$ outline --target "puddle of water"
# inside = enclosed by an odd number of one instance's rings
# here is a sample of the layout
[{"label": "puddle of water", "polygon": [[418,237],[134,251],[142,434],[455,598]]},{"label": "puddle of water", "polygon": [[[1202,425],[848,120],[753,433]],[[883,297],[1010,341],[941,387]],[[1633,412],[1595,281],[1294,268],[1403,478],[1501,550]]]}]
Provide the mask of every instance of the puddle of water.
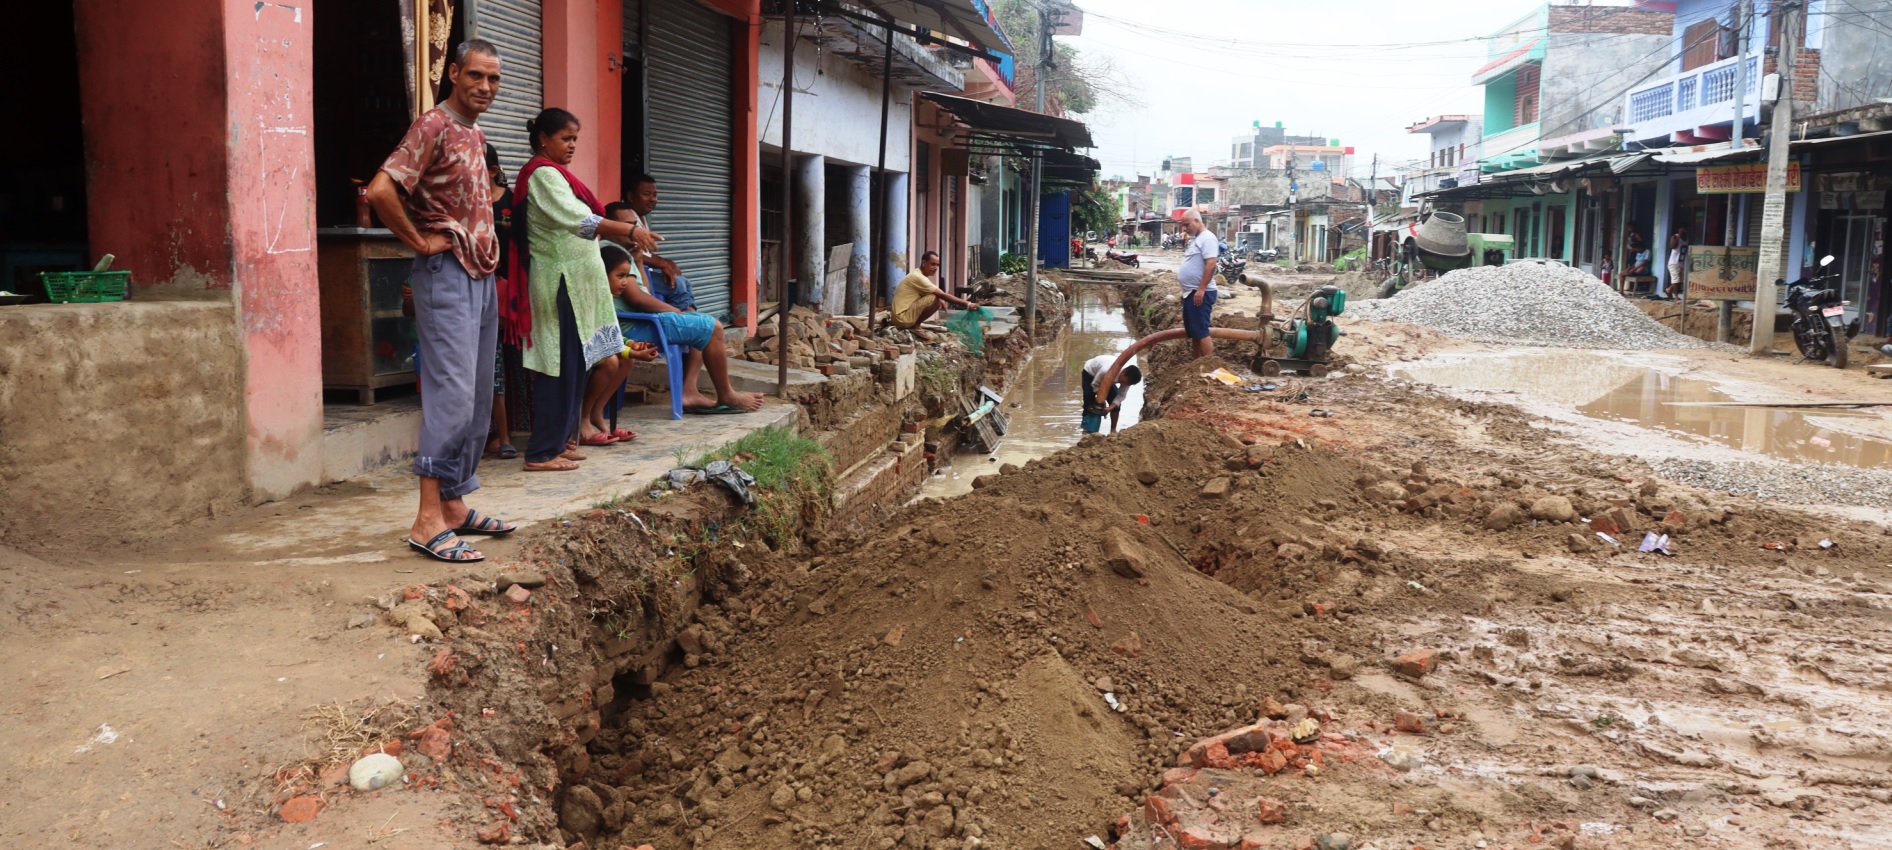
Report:
[{"label": "puddle of water", "polygon": [[1871,468],[1892,468],[1892,439],[1874,435],[1886,426],[1886,419],[1877,413],[1839,409],[1795,409],[1733,406],[1687,406],[1675,402],[1732,402],[1738,400],[1707,381],[1676,376],[1640,365],[1592,354],[1518,353],[1499,358],[1473,358],[1400,367],[1393,374],[1416,381],[1461,389],[1514,392],[1569,406],[1587,417],[1626,423],[1710,442],[1734,449],[1785,459]]},{"label": "puddle of water", "polygon": [[[1135,341],[1122,309],[1109,290],[1081,286],[1069,331],[1058,342],[1039,348],[1004,398],[1010,426],[995,455],[961,452],[941,474],[929,478],[916,498],[947,497],[970,492],[973,478],[997,471],[1005,462],[1021,465],[1075,444],[1082,436],[1081,368],[1087,360],[1103,354],[1117,355]],[[1143,402],[1143,385],[1130,388],[1120,413],[1119,428],[1127,428],[1138,422]]]}]

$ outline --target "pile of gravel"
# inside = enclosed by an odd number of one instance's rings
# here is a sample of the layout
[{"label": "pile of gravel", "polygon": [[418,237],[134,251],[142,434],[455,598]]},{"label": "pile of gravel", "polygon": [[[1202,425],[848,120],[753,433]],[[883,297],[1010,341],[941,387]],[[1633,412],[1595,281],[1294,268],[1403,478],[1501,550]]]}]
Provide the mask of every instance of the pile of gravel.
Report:
[{"label": "pile of gravel", "polygon": [[1839,505],[1892,508],[1892,471],[1820,464],[1664,459],[1654,463],[1655,470],[1664,478],[1709,490],[1805,505]]},{"label": "pile of gravel", "polygon": [[1408,288],[1389,299],[1349,302],[1348,317],[1399,322],[1432,328],[1448,336],[1474,341],[1552,347],[1623,350],[1645,350],[1708,347],[1706,343],[1660,324],[1595,277],[1573,268],[1527,263],[1500,266],[1482,266],[1449,272],[1440,278]]}]

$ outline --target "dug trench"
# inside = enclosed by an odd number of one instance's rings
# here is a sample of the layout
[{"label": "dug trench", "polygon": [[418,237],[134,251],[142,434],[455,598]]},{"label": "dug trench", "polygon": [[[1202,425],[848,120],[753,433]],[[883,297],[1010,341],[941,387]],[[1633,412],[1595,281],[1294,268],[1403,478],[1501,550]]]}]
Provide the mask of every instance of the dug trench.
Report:
[{"label": "dug trench", "polygon": [[[1425,332],[1389,326],[1353,336],[1338,376],[1255,394],[1203,381],[1198,375],[1246,356],[1230,347],[1208,362],[1155,352],[1145,423],[998,474],[968,496],[907,506],[859,532],[755,523],[717,490],[696,490],[655,510],[600,509],[540,536],[529,553],[530,571],[408,589],[409,600],[458,625],[429,663],[435,724],[386,729],[428,757],[409,778],[469,793],[457,824],[468,840],[607,848],[898,847],[1208,847],[1669,847],[1698,839],[1729,847],[1884,846],[1892,763],[1886,603],[1892,542],[1881,527],[1670,485],[1639,464],[1592,454],[1506,405],[1463,402],[1377,374],[1372,367],[1445,342]],[[1174,286],[1152,288],[1133,311],[1150,328],[1174,323]],[[1672,556],[1634,551],[1644,531],[1669,534]]]}]

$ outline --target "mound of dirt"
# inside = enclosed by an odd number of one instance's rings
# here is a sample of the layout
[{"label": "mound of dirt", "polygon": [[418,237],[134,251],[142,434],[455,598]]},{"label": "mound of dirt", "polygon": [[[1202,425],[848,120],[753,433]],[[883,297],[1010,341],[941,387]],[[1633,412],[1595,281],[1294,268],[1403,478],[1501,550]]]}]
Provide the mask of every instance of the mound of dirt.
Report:
[{"label": "mound of dirt", "polygon": [[[1446,533],[1500,536],[1529,549],[1556,551],[1583,528],[1570,522],[1529,520],[1529,507],[1549,494],[1521,480],[1396,470],[1300,446],[1246,446],[1199,423],[1158,420],[1027,465],[962,499],[909,506],[881,532],[703,609],[689,664],[629,703],[591,742],[593,785],[620,802],[621,831],[594,846],[703,847],[1056,847],[1111,830],[1197,739],[1265,719],[1273,704],[1296,703],[1330,730],[1389,728],[1396,711],[1417,707],[1377,689],[1336,689],[1335,683],[1383,669],[1405,646],[1384,645],[1356,620],[1366,613],[1393,617],[1416,606],[1478,617],[1495,603],[1484,583],[1505,580],[1495,564],[1435,563],[1410,555],[1401,537]],[[1375,827],[1391,769],[1368,757],[1362,765],[1327,764],[1359,806],[1331,808],[1322,821],[1332,830]],[[1730,522],[1727,512],[1681,502],[1665,493],[1616,509],[1625,523],[1655,527],[1649,513],[1678,504],[1700,523]],[[1500,813],[1502,798],[1464,807],[1464,823]],[[1369,754],[1350,739],[1333,745],[1351,760]],[[1608,507],[1595,494],[1576,498],[1575,511]],[[1533,595],[1566,585],[1530,578]],[[1300,769],[1319,758],[1309,750],[1286,762]],[[1485,528],[1500,513],[1525,520]]]}]

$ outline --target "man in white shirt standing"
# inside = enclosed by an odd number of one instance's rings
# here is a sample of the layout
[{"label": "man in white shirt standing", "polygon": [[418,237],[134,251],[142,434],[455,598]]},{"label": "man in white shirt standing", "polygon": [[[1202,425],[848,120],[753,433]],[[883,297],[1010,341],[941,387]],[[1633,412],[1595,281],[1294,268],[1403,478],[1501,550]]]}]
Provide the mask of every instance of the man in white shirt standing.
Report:
[{"label": "man in white shirt standing", "polygon": [[1193,342],[1197,359],[1210,356],[1213,352],[1213,343],[1209,332],[1212,309],[1218,293],[1214,279],[1219,251],[1218,240],[1206,227],[1197,211],[1190,208],[1183,215],[1184,227],[1190,238],[1178,275],[1184,297],[1182,306],[1184,329]]}]

